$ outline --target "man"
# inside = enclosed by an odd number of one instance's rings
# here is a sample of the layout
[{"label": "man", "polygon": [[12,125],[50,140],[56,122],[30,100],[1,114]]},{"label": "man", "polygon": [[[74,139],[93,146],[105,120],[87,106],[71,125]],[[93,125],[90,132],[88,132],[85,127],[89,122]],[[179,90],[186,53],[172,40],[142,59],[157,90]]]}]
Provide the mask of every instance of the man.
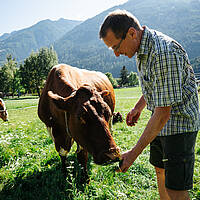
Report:
[{"label": "man", "polygon": [[136,17],[127,11],[117,10],[108,15],[101,26],[99,36],[109,48],[112,48],[116,56],[124,55],[132,58],[136,53],[136,61],[140,79],[143,94],[132,110],[127,115],[126,122],[128,126],[134,126],[137,122],[142,111],[146,105],[148,110],[152,111],[152,115],[140,138],[134,147],[130,150],[122,154],[123,161],[120,171],[126,172],[136,159],[142,152],[149,143],[150,145],[150,162],[155,168],[160,198],[162,200],[174,199],[179,200],[189,199],[188,189],[192,189],[193,181],[194,157],[196,136],[200,126],[198,95],[197,90],[194,73],[192,68],[189,63],[188,57],[181,45],[171,38],[159,32],[152,30],[147,27],[142,27]]}]

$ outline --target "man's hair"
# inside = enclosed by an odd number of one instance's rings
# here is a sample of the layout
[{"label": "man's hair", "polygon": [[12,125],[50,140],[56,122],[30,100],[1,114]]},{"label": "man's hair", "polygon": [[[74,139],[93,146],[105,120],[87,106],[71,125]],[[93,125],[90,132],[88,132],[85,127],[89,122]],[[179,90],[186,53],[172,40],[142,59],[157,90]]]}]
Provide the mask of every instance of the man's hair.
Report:
[{"label": "man's hair", "polygon": [[118,39],[121,38],[125,38],[128,31],[130,27],[132,27],[139,31],[140,29],[141,31],[141,26],[137,18],[134,16],[129,12],[125,10],[120,10],[118,9],[108,14],[105,19],[103,23],[100,28],[99,35],[100,39],[105,38],[109,29],[114,33],[116,38]]}]

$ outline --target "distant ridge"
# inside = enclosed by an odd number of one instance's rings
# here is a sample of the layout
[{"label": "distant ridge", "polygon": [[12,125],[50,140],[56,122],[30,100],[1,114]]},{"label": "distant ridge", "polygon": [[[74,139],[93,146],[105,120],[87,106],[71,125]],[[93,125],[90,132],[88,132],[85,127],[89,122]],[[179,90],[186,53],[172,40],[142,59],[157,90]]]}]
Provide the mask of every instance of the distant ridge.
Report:
[{"label": "distant ridge", "polygon": [[81,68],[93,69],[105,72],[110,71],[115,77],[119,77],[120,69],[125,65],[129,71],[137,71],[133,61],[136,59],[130,59],[121,55],[119,59],[115,57],[112,51],[109,51],[103,43],[98,37],[99,28],[105,17],[109,12],[119,8],[124,9],[129,11],[137,17],[142,25],[146,25],[150,28],[155,29],[164,33],[175,39],[182,44],[187,51],[191,59],[200,55],[200,0],[166,0],[162,1],[152,0],[129,0],[128,2],[122,5],[111,8],[90,19],[85,21],[81,24],[65,34],[61,39],[55,42],[54,46],[59,58],[60,62],[68,63]]},{"label": "distant ridge", "polygon": [[47,19],[48,20],[43,20],[32,26],[18,31],[15,31],[9,34],[8,33],[4,34],[0,37],[0,63],[4,62],[7,54],[10,54],[18,60],[16,61],[21,61],[26,58],[30,54],[32,50],[36,50],[42,47],[51,45],[55,41],[61,37],[68,31],[72,29],[77,25],[81,23],[83,21],[68,20],[61,18],[60,20],[54,21]]},{"label": "distant ridge", "polygon": [[53,44],[54,48],[57,52],[60,63],[66,63],[81,68],[92,70],[96,70],[104,72],[111,72],[114,77],[118,77],[121,69],[125,65],[129,71],[137,71],[135,64],[135,59],[130,59],[124,56],[116,58],[113,52],[107,49],[107,48],[99,38],[98,34],[100,25],[105,17],[109,12],[119,8],[127,10],[134,14],[138,18],[142,25],[146,25],[150,28],[155,29],[164,33],[180,42],[187,51],[190,58],[193,59],[200,56],[200,0],[165,0],[161,1],[153,0],[130,0],[124,4],[108,9],[94,17],[83,22],[77,21],[73,21],[61,19],[57,21],[45,20],[40,22],[32,27],[11,33],[11,35],[3,35],[0,39],[0,64],[4,61],[7,53],[10,53],[20,61],[29,56],[32,49],[35,50],[43,46],[48,46]]}]

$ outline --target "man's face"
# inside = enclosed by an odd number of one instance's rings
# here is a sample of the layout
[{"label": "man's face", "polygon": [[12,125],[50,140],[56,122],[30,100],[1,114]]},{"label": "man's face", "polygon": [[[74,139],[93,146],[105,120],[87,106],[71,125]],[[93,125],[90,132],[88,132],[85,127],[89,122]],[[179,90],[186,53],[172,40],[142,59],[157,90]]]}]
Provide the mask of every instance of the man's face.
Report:
[{"label": "man's face", "polygon": [[121,55],[124,55],[130,57],[128,58],[132,58],[138,50],[139,46],[138,42],[136,38],[137,38],[137,34],[135,30],[136,29],[130,28],[127,33],[125,38],[123,39],[119,38],[119,39],[116,38],[114,34],[111,30],[108,30],[107,34],[105,38],[103,38],[103,40],[107,47],[112,49],[117,57]]}]

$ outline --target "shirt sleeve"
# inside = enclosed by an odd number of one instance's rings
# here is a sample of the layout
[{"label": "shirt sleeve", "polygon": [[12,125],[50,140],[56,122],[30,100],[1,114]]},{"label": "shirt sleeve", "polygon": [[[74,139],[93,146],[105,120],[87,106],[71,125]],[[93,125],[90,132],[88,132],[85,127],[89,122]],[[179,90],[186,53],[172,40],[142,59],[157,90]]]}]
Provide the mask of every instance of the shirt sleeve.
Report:
[{"label": "shirt sleeve", "polygon": [[155,76],[153,96],[155,105],[155,107],[164,107],[172,105],[182,101],[182,89],[181,85],[182,79],[182,70],[181,59],[180,59],[178,54],[173,52],[172,53],[168,52],[160,54],[158,54],[156,58],[155,66],[154,70]]}]

